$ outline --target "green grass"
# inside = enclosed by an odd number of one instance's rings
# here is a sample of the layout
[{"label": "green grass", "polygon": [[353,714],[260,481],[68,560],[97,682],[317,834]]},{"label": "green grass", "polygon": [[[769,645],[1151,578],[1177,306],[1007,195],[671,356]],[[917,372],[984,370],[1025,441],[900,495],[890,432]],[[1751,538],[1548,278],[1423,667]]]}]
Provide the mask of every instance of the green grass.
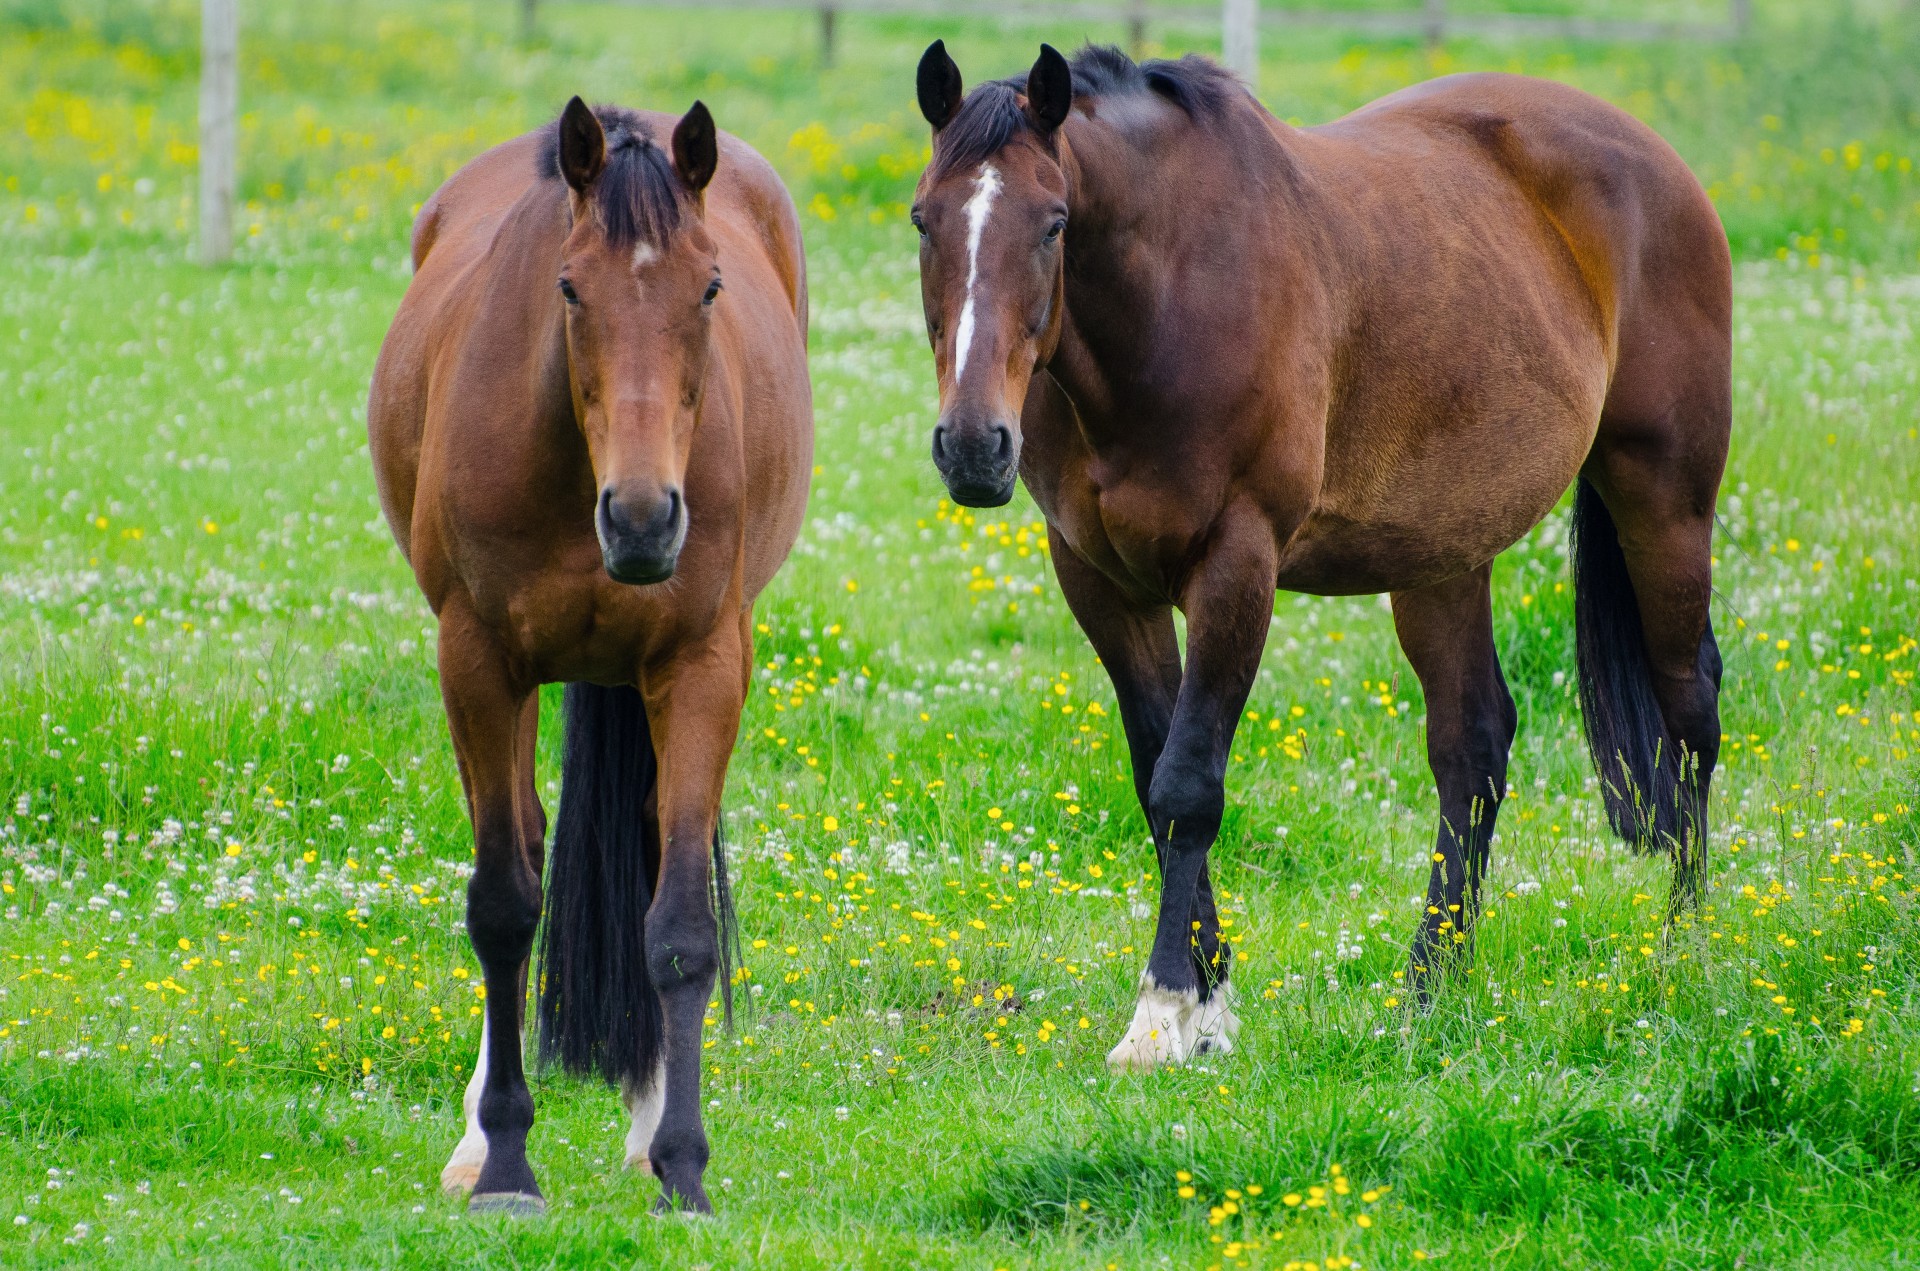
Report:
[{"label": "green grass", "polygon": [[[1496,569],[1498,638],[1522,718],[1475,967],[1413,1016],[1397,991],[1434,816],[1417,690],[1377,600],[1278,598],[1268,656],[1237,743],[1217,867],[1240,946],[1246,1022],[1239,1054],[1136,1080],[1109,1077],[1101,1059],[1129,1018],[1156,884],[1107,685],[1058,596],[1030,502],[989,518],[947,508],[924,452],[933,392],[903,214],[925,145],[907,81],[923,43],[945,32],[971,80],[1024,67],[1035,43],[1117,31],[843,19],[839,69],[814,66],[811,19],[545,5],[540,44],[516,48],[507,4],[250,6],[243,89],[244,241],[234,267],[207,273],[189,259],[195,59],[190,5],[0,4],[0,1041],[0,1265],[1268,1266],[1913,1266],[1920,1215],[1920,763],[1920,509],[1915,27],[1896,18],[1763,4],[1756,35],[1736,47],[1358,44],[1334,32],[1271,37],[1261,83],[1276,112],[1316,121],[1443,68],[1525,68],[1601,91],[1662,128],[1715,191],[1739,261],[1735,445],[1721,506],[1718,624],[1728,663],[1709,908],[1663,939],[1664,868],[1608,842],[1574,709],[1563,515],[1517,544]],[[378,517],[360,417],[373,352],[403,289],[410,211],[463,158],[546,117],[572,92],[675,109],[697,95],[779,166],[807,211],[820,469],[802,542],[761,606],[760,666],[726,800],[754,1009],[709,1050],[712,1223],[649,1219],[653,1185],[618,1169],[624,1118],[606,1090],[543,1076],[531,1153],[555,1210],[534,1225],[470,1219],[435,1191],[479,1029],[460,911],[469,841],[434,681],[432,622]]]}]

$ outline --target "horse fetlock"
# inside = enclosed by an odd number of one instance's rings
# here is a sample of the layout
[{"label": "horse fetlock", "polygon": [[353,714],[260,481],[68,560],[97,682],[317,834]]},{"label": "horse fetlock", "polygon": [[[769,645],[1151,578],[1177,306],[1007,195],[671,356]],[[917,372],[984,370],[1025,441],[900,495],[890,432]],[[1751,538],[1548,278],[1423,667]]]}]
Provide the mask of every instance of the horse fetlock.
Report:
[{"label": "horse fetlock", "polygon": [[662,1194],[655,1210],[686,1209],[696,1213],[712,1213],[711,1205],[704,1191],[702,1180],[709,1157],[709,1147],[704,1134],[697,1124],[691,1128],[657,1132],[651,1150],[651,1165],[662,1184]]},{"label": "horse fetlock", "polygon": [[1160,986],[1150,972],[1143,976],[1135,1013],[1125,1035],[1106,1057],[1109,1067],[1117,1071],[1143,1071],[1183,1063],[1193,1053],[1198,1040],[1196,1025],[1200,1003],[1198,989],[1171,989]]},{"label": "horse fetlock", "polygon": [[498,1141],[505,1136],[523,1140],[534,1121],[535,1108],[531,1094],[523,1084],[514,1089],[502,1086],[482,1091],[478,1107],[478,1123],[487,1141]]}]

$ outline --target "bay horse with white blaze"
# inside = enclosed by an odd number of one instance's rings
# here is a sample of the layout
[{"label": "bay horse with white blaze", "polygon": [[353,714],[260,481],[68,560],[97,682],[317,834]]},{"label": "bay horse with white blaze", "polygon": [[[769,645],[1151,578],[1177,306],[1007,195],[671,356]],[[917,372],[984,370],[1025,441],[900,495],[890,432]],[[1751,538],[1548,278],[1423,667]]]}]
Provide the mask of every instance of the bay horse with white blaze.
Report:
[{"label": "bay horse with white blaze", "polygon": [[530,953],[542,912],[546,822],[534,775],[540,685],[567,681],[562,788],[547,886],[539,1011],[542,1054],[620,1084],[630,1116],[625,1163],[650,1167],[663,1184],[658,1206],[711,1209],[701,1182],[709,1151],[698,1100],[703,1019],[717,973],[726,989],[731,917],[718,829],[721,794],[751,671],[752,603],[787,556],[801,524],[813,457],[805,269],[796,211],[771,166],[743,143],[719,133],[700,102],[681,117],[585,105],[575,97],[554,125],[490,149],[453,176],[424,206],[413,230],[414,277],[380,353],[368,402],[370,439],[385,517],[439,621],[439,675],[476,843],[466,922],[487,990],[480,1053],[465,1099],[466,1131],[441,1177],[449,1190],[472,1189],[470,1208],[534,1214],[545,1207],[525,1150],[534,1111],[520,1052]]},{"label": "bay horse with white blaze", "polygon": [[[959,70],[937,41],[918,67],[918,103],[934,130],[933,156],[915,194],[924,304],[940,389],[932,456],[956,502],[994,507],[1021,477],[1047,518],[1061,590],[1111,677],[1163,877],[1157,928],[1132,1024],[1108,1062],[1140,1069],[1231,1046],[1238,1025],[1206,860],[1222,819],[1229,748],[1262,656],[1277,588],[1319,594],[1391,593],[1396,632],[1423,688],[1441,821],[1410,971],[1417,989],[1467,947],[1517,719],[1492,641],[1491,561],[1542,519],[1572,483],[1579,698],[1611,825],[1634,845],[1673,853],[1675,907],[1700,887],[1721,665],[1708,615],[1713,511],[1730,439],[1731,275],[1727,242],[1709,200],[1673,149],[1629,115],[1568,87],[1509,75],[1459,75],[1404,90],[1321,128],[1280,123],[1231,75],[1200,57],[1136,64],[1115,50],[1088,47],[1071,63],[1045,45],[1027,76],[963,91]],[[1188,622],[1184,667],[1170,609]]]}]

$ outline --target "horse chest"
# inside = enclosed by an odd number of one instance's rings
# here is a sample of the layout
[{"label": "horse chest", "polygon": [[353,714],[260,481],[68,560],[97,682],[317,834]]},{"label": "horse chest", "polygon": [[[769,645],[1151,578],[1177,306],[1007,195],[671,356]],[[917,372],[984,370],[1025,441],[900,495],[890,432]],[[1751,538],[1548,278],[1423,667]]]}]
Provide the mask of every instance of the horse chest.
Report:
[{"label": "horse chest", "polygon": [[1144,600],[1171,601],[1177,596],[1196,536],[1204,531],[1204,523],[1194,516],[1194,509],[1146,482],[1110,479],[1102,484],[1083,468],[1054,486],[1052,500],[1043,500],[1043,506],[1070,549],[1125,590]]}]

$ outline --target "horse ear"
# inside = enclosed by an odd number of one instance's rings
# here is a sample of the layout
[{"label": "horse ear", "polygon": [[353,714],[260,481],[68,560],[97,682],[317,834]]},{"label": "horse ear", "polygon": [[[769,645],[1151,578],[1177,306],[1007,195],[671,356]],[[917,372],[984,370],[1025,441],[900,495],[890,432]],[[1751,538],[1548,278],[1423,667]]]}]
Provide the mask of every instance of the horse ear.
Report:
[{"label": "horse ear", "polygon": [[596,116],[578,96],[574,96],[563,111],[558,128],[558,164],[560,173],[570,187],[583,193],[598,176],[605,163],[606,149],[604,131]]},{"label": "horse ear", "polygon": [[918,66],[916,86],[919,106],[924,116],[936,132],[944,128],[958,111],[964,97],[962,79],[959,69],[946,50],[943,40],[936,39],[926,50]]},{"label": "horse ear", "polygon": [[1071,70],[1065,58],[1053,47],[1043,43],[1040,53],[1029,74],[1027,84],[1028,112],[1041,132],[1050,134],[1064,122],[1071,109],[1073,97]]},{"label": "horse ear", "polygon": [[675,127],[671,140],[672,154],[675,168],[688,189],[696,195],[702,194],[714,175],[718,160],[716,126],[708,109],[702,101],[696,100]]}]

